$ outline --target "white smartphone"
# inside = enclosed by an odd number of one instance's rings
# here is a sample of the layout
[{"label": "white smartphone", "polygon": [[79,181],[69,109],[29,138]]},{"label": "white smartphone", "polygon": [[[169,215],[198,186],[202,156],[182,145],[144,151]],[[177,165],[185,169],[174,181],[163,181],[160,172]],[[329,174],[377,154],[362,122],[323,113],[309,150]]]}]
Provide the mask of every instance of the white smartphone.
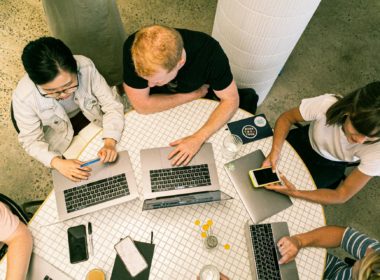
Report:
[{"label": "white smartphone", "polygon": [[277,171],[275,172],[272,171],[272,167],[263,167],[265,168],[260,168],[252,170],[249,171],[249,175],[251,179],[252,183],[255,188],[258,188],[263,187],[270,184],[280,183],[281,181],[279,175]]},{"label": "white smartphone", "polygon": [[118,254],[128,270],[132,277],[134,277],[141,272],[147,268],[148,266],[147,262],[138,250],[133,241],[128,235],[127,237],[123,239],[115,245],[115,249],[117,253]]}]

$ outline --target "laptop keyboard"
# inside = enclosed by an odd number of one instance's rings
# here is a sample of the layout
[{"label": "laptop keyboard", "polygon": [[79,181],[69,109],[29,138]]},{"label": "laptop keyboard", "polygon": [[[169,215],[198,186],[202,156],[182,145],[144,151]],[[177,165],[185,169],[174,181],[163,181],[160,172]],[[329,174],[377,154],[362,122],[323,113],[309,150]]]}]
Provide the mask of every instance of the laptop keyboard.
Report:
[{"label": "laptop keyboard", "polygon": [[175,190],[196,187],[207,186],[211,185],[211,182],[208,165],[206,164],[200,164],[202,165],[197,165],[177,167],[164,169],[154,170],[150,171],[151,186],[152,192]]},{"label": "laptop keyboard", "polygon": [[270,224],[259,224],[257,225],[251,225],[249,226],[255,260],[258,279],[273,280],[281,280],[280,270],[276,253],[276,246],[272,233],[272,228]]},{"label": "laptop keyboard", "polygon": [[128,187],[127,181],[124,173],[103,179],[73,188],[65,190],[64,193],[67,211],[69,213],[76,211],[101,203],[121,197],[125,196],[130,194]]}]

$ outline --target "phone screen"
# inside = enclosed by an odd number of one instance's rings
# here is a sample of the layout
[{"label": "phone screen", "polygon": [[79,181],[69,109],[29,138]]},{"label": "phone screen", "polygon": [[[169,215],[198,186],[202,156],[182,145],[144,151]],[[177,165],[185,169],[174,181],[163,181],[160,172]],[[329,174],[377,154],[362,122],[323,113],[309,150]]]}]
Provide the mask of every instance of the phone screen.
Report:
[{"label": "phone screen", "polygon": [[276,173],[273,173],[271,168],[266,168],[264,169],[254,170],[253,172],[257,181],[258,185],[262,185],[267,184],[272,182],[276,182],[280,181]]},{"label": "phone screen", "polygon": [[79,225],[74,227],[70,227],[68,230],[68,240],[69,246],[70,262],[73,263],[77,263],[88,259],[87,241],[86,228],[84,225]]}]

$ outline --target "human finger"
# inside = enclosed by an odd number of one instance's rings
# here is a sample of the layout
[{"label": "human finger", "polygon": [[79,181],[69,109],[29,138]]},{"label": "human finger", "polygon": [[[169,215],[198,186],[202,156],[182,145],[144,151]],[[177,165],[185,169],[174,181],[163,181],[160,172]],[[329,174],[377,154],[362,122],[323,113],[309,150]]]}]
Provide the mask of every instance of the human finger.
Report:
[{"label": "human finger", "polygon": [[84,164],[85,162],[75,159],[71,161],[73,162],[78,165],[79,165],[79,166]]},{"label": "human finger", "polygon": [[170,143],[169,145],[172,146],[176,146],[182,142],[182,139],[177,139],[179,140],[176,140]]},{"label": "human finger", "polygon": [[271,166],[271,162],[269,157],[267,157],[263,162],[261,167],[267,167]]},{"label": "human finger", "polygon": [[88,178],[90,175],[90,173],[85,171],[77,170],[76,170],[72,172],[72,175],[79,179],[85,180],[83,179],[88,179]]},{"label": "human finger", "polygon": [[111,152],[109,149],[106,149],[105,152],[104,163],[110,162]]},{"label": "human finger", "polygon": [[81,170],[87,172],[91,172],[92,170],[89,166],[85,166],[83,167],[79,167],[76,169]]},{"label": "human finger", "polygon": [[285,185],[291,185],[292,183],[285,177],[286,176],[281,173],[280,176],[281,180],[283,181]]},{"label": "human finger", "polygon": [[189,154],[187,158],[184,162],[183,165],[185,165],[185,166],[189,164],[192,159],[194,155],[193,154]]},{"label": "human finger", "polygon": [[185,152],[177,162],[178,167],[180,165],[186,165],[186,163],[189,157],[189,154],[186,153]]},{"label": "human finger", "polygon": [[225,275],[222,273],[220,273],[220,280],[229,280],[229,278]]},{"label": "human finger", "polygon": [[281,246],[286,242],[286,238],[288,237],[283,237],[277,242],[277,246]]},{"label": "human finger", "polygon": [[98,153],[98,155],[100,159],[101,162],[104,163],[106,158],[106,154],[107,154],[104,148],[102,148]]},{"label": "human finger", "polygon": [[285,256],[283,254],[278,263],[281,264],[286,264],[288,261],[288,256]]},{"label": "human finger", "polygon": [[71,181],[76,182],[80,182],[81,180],[71,175],[67,175],[69,176],[65,176],[68,177]]},{"label": "human finger", "polygon": [[180,152],[180,150],[178,147],[174,149],[174,150],[169,153],[168,157],[169,161],[171,159]]},{"label": "human finger", "polygon": [[115,151],[112,151],[110,157],[110,162],[114,162],[116,159],[118,155],[119,154]]},{"label": "human finger", "polygon": [[264,187],[269,190],[277,190],[277,185],[273,184],[268,184],[270,185],[265,185]]},{"label": "human finger", "polygon": [[172,161],[172,165],[178,166],[182,164],[186,159],[188,155],[184,152],[180,152]]}]

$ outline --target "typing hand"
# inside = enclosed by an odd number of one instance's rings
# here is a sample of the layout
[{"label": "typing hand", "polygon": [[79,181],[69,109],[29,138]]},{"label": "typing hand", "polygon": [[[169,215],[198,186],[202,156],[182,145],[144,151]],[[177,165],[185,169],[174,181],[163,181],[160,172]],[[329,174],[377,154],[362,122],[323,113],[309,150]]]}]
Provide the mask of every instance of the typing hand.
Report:
[{"label": "typing hand", "polygon": [[277,244],[280,253],[282,257],[279,261],[279,264],[285,264],[293,260],[294,260],[298,253],[301,248],[301,243],[299,239],[295,236],[291,236],[293,237],[284,237],[279,240]]},{"label": "typing hand", "polygon": [[117,156],[116,146],[116,142],[115,140],[110,138],[106,138],[104,141],[104,146],[99,150],[98,155],[101,160],[101,162],[105,163],[108,162],[113,162],[116,160]]},{"label": "typing hand", "polygon": [[75,159],[62,159],[58,157],[56,157],[52,159],[51,164],[52,167],[57,170],[63,175],[69,179],[75,182],[78,182],[82,180],[87,180],[90,175],[91,168],[89,167],[80,167],[80,166],[85,163]]},{"label": "typing hand", "polygon": [[296,188],[284,175],[280,174],[280,177],[283,183],[284,183],[283,185],[277,184],[271,184],[264,187],[267,189],[272,190],[289,196],[293,196],[294,192],[298,190]]},{"label": "typing hand", "polygon": [[175,166],[182,165],[180,164],[186,165],[188,164],[201,147],[203,143],[204,142],[197,137],[193,135],[186,137],[175,141],[169,144],[176,147],[175,148],[169,155],[168,157],[169,161],[171,158],[171,164]]}]

